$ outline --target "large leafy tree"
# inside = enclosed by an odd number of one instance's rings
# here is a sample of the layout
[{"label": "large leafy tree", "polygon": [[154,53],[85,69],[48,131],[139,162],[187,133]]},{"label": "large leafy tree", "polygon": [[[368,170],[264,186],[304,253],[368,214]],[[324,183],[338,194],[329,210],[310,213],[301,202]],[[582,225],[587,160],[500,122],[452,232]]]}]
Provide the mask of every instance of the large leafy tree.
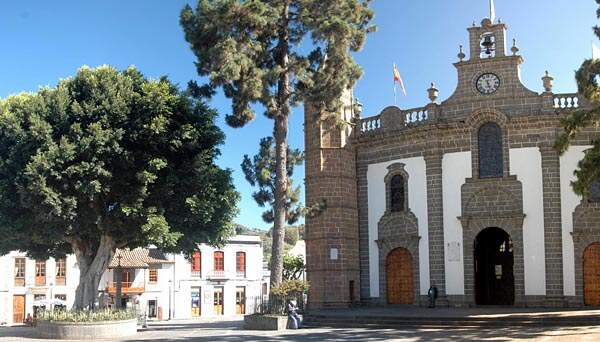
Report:
[{"label": "large leafy tree", "polygon": [[230,170],[222,170],[213,163],[225,136],[214,123],[216,113],[200,101],[181,92],[165,78],[149,80],[133,67],[121,72],[107,66],[94,69],[82,67],[74,77],[60,81],[54,89],[45,88],[36,93],[13,96],[0,101],[0,255],[18,249],[35,258],[58,257],[70,253],[75,253],[80,273],[74,308],[92,307],[95,302],[100,278],[117,248],[144,246],[154,244],[168,251],[191,253],[199,242],[222,244],[230,233],[232,220],[239,195],[233,188]]},{"label": "large leafy tree", "polygon": [[341,104],[340,97],[361,75],[361,69],[354,61],[350,51],[360,51],[367,33],[375,28],[370,23],[374,13],[369,7],[369,0],[343,0],[331,1],[309,0],[199,0],[195,11],[188,5],[182,11],[180,19],[186,38],[197,58],[196,65],[199,76],[208,76],[209,83],[195,90],[202,94],[213,94],[217,87],[222,87],[225,96],[232,99],[232,113],[226,116],[227,123],[233,127],[241,127],[256,117],[251,104],[260,103],[265,109],[265,115],[274,121],[274,130],[276,167],[273,213],[273,250],[271,264],[271,282],[276,285],[282,281],[283,267],[283,244],[288,187],[288,179],[286,174],[288,121],[291,109],[302,101],[308,101],[314,106],[316,119],[327,119],[322,113],[335,113]]},{"label": "large leafy tree", "polygon": [[[556,141],[555,148],[562,154],[567,150],[578,132],[587,127],[600,127],[600,88],[598,82],[600,75],[600,59],[589,59],[584,61],[580,68],[576,72],[575,76],[578,87],[578,92],[584,96],[594,107],[589,110],[579,110],[560,120],[564,128],[564,132]],[[583,196],[589,199],[590,193],[590,186],[595,182],[600,181],[600,136],[596,136],[591,139],[592,148],[586,152],[585,156],[578,164],[578,168],[575,172],[576,180],[572,182],[572,186],[575,193]],[[600,39],[600,27],[596,25],[593,29],[596,36]],[[600,18],[600,7],[596,13],[598,18]],[[595,1],[600,5],[600,0]]]}]

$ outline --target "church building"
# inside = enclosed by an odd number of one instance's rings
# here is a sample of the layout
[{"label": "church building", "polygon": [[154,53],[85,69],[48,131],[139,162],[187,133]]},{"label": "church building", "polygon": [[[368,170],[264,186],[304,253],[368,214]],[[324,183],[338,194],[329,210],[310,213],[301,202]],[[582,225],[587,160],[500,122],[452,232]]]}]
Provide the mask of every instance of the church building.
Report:
[{"label": "church building", "polygon": [[362,119],[349,91],[344,100],[346,105],[339,116],[348,123],[343,127],[314,122],[314,110],[308,103],[305,107],[306,201],[309,205],[326,198],[329,207],[321,216],[306,220],[307,274],[311,285],[308,301],[311,308],[344,307],[356,304],[403,304],[426,305],[427,290],[433,284],[439,289],[441,305],[458,306],[488,305],[572,307],[600,304],[600,194],[596,185],[589,199],[576,196],[570,185],[578,162],[590,146],[590,137],[600,132],[592,129],[581,132],[566,153],[559,155],[552,146],[562,131],[559,120],[577,109],[591,108],[581,94],[555,94],[552,90],[552,77],[547,73],[541,76],[544,92],[540,94],[529,89],[520,81],[520,66],[523,60],[514,41],[506,45],[506,24],[486,18],[467,29],[469,36],[468,56],[461,49],[454,65],[459,75],[455,92],[443,102],[437,103],[437,90],[433,84],[428,91],[430,103],[420,108],[403,109],[393,106],[384,108],[379,115]]}]

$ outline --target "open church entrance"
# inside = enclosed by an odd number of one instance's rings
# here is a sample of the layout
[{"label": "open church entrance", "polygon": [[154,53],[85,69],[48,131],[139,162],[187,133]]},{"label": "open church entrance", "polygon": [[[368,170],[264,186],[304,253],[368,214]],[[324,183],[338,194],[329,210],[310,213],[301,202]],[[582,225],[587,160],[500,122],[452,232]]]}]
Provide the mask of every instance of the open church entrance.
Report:
[{"label": "open church entrance", "polygon": [[412,257],[409,251],[404,248],[396,248],[388,254],[386,262],[387,288],[387,299],[389,304],[412,304],[414,295],[413,294],[413,286]]},{"label": "open church entrance", "polygon": [[514,279],[513,268],[514,262],[512,241],[507,233],[499,228],[491,227],[483,230],[476,236],[474,247],[475,290],[476,302],[477,305],[514,305]]}]

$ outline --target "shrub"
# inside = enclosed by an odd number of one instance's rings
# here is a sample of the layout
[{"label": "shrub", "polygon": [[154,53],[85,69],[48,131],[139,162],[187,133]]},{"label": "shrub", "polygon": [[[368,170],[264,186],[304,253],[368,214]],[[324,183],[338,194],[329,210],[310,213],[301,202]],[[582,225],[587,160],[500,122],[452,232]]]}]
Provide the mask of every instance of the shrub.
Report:
[{"label": "shrub", "polygon": [[56,322],[91,322],[110,321],[129,320],[137,317],[136,311],[120,311],[105,309],[106,310],[88,311],[62,311],[58,310],[50,311],[43,311],[38,314],[37,319],[41,321]]},{"label": "shrub", "polygon": [[276,296],[282,298],[292,295],[302,294],[308,290],[310,286],[309,283],[303,280],[294,279],[292,280],[284,280],[279,284],[271,287],[271,294]]}]

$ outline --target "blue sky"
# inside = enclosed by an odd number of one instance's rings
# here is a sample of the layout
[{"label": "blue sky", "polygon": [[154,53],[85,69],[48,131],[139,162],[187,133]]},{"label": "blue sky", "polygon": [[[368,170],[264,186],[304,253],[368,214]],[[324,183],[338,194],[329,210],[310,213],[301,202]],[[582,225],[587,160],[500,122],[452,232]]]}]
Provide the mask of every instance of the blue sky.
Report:
[{"label": "blue sky", "polygon": [[[133,64],[148,77],[157,78],[164,75],[184,87],[190,79],[198,79],[193,63],[195,58],[184,39],[178,18],[180,10],[187,2],[195,6],[195,2],[179,0],[107,0],[65,1],[22,0],[18,1],[3,1],[0,7],[0,98],[24,91],[37,91],[39,86],[55,86],[59,79],[71,76],[83,65],[94,67],[107,63],[121,70]],[[433,81],[439,90],[438,103],[451,95],[456,85],[456,71],[452,63],[457,62],[458,46],[463,45],[468,56],[468,27],[489,15],[489,0],[432,0],[428,1],[374,0],[372,5],[379,30],[368,37],[363,50],[355,56],[365,73],[353,92],[363,104],[363,117],[376,115],[385,107],[394,104],[392,64],[396,62],[407,91],[406,98],[398,91],[397,105],[404,109],[425,106],[428,102],[426,90]],[[495,0],[495,15],[508,25],[507,46],[515,37],[524,61],[521,70],[521,80],[532,91],[543,92],[541,79],[546,69],[554,76],[554,93],[569,93],[577,91],[573,73],[591,53],[591,41],[600,44],[590,28],[598,23],[595,13],[597,6],[594,0]],[[272,122],[259,114],[254,122],[241,129],[230,129],[223,121],[223,115],[230,112],[230,102],[218,95],[210,102],[221,114],[219,124],[227,135],[218,164],[234,170],[235,185],[242,195],[237,222],[252,227],[269,228],[260,218],[263,209],[257,207],[251,196],[253,190],[244,179],[240,166],[244,154],[256,155],[259,138],[272,134]],[[303,148],[302,108],[295,110],[291,116],[289,139],[292,148]],[[304,168],[297,168],[294,182],[301,185],[304,175]]]}]

